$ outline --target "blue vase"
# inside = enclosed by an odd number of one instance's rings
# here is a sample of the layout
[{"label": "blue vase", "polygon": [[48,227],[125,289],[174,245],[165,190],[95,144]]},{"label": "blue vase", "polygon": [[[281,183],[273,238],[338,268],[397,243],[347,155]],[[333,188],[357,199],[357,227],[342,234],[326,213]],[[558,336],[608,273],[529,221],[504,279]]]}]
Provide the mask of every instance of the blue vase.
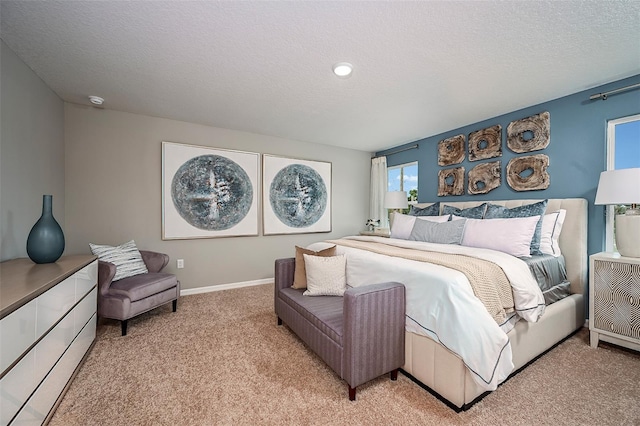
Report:
[{"label": "blue vase", "polygon": [[27,239],[27,252],[30,259],[37,264],[52,263],[59,259],[64,250],[65,244],[64,235],[62,229],[52,214],[52,195],[43,195],[43,200],[42,215],[32,228]]}]

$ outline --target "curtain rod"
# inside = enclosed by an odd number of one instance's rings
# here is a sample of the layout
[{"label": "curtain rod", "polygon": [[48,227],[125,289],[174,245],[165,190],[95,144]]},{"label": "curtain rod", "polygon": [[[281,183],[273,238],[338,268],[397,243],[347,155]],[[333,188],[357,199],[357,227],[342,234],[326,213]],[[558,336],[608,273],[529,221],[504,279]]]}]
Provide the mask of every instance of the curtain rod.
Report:
[{"label": "curtain rod", "polygon": [[595,100],[599,99],[606,100],[608,96],[608,95],[615,94],[621,92],[631,90],[640,87],[640,83],[636,84],[605,92],[591,95],[589,98],[591,100]]},{"label": "curtain rod", "polygon": [[418,149],[420,145],[416,144],[411,146],[392,151],[386,154],[373,157],[374,158],[378,158],[382,157],[399,153],[405,151],[413,149]]}]

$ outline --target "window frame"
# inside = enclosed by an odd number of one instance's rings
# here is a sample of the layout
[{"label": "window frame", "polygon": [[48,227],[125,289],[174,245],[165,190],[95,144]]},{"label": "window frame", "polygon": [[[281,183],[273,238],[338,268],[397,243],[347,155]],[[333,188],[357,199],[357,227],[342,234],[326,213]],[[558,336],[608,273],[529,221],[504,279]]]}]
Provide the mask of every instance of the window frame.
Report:
[{"label": "window frame", "polygon": [[[389,187],[389,171],[396,169],[400,169],[400,191],[404,191],[404,167],[410,167],[415,165],[419,172],[419,166],[418,161],[413,161],[411,162],[405,163],[392,166],[387,166],[387,190]],[[409,201],[409,204],[417,204],[417,198],[416,201]],[[416,185],[419,195],[419,181],[417,181]],[[408,196],[410,191],[406,191]]]},{"label": "window frame", "polygon": [[[631,122],[640,121],[640,114],[634,114],[634,115],[613,119],[607,121],[607,147],[606,170],[615,170],[615,130],[617,125],[625,124]],[[606,205],[605,236],[605,252],[612,252],[616,251],[614,243],[614,232],[615,210],[615,206],[611,205]]]}]

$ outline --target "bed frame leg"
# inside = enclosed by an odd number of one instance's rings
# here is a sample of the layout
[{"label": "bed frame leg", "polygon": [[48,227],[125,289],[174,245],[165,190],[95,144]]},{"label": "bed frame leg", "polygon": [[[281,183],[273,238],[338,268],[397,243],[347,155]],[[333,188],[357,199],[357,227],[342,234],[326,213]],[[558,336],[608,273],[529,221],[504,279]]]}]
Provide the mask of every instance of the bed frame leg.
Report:
[{"label": "bed frame leg", "polygon": [[277,325],[280,326],[282,325],[282,321],[280,317],[277,317]]},{"label": "bed frame leg", "polygon": [[349,399],[350,401],[354,401],[356,398],[356,388],[352,388],[349,384],[348,386],[349,392]]},{"label": "bed frame leg", "polygon": [[395,381],[397,380],[398,374],[398,369],[395,369],[390,372],[390,380]]}]

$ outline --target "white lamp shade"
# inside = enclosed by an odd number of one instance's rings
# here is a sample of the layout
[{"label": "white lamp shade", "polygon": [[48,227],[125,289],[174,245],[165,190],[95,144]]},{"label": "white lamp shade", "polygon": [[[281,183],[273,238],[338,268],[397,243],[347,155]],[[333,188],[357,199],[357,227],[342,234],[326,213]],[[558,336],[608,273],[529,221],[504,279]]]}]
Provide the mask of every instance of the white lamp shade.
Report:
[{"label": "white lamp shade", "polygon": [[640,168],[628,168],[601,172],[595,200],[595,205],[604,205],[636,204],[640,203]]},{"label": "white lamp shade", "polygon": [[406,191],[391,191],[386,193],[385,198],[384,207],[388,209],[406,209],[408,206],[408,199]]}]

